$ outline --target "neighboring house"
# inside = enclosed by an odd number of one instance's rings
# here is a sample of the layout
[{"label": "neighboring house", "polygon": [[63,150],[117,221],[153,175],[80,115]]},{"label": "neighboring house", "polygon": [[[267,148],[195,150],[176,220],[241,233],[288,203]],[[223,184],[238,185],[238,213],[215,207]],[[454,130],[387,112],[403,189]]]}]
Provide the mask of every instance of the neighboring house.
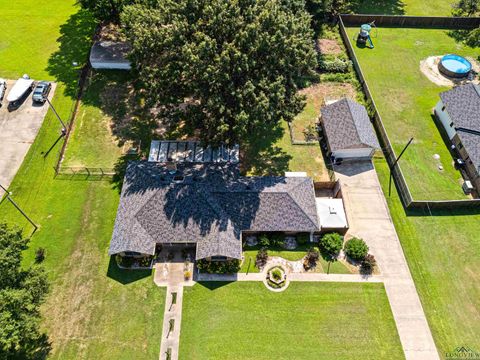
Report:
[{"label": "neighboring house", "polygon": [[126,70],[131,70],[131,64],[127,57],[127,56],[132,47],[128,43],[122,42],[102,41],[100,42],[95,42],[92,47],[90,53],[90,61],[92,68],[97,69]]},{"label": "neighboring house", "polygon": [[375,151],[379,146],[377,139],[365,107],[347,98],[344,98],[335,102],[325,106],[321,110],[321,125],[327,141],[328,151],[328,155],[338,159],[371,159]]},{"label": "neighboring house", "polygon": [[471,83],[470,84],[462,85],[440,94],[441,99],[437,104],[434,110],[436,116],[442,124],[448,137],[457,150],[458,156],[465,162],[465,169],[473,185],[480,190],[480,87]]},{"label": "neighboring house", "polygon": [[307,177],[284,177],[280,176],[248,177],[240,176],[238,164],[230,163],[208,163],[178,162],[173,169],[165,163],[140,161],[130,163],[127,168],[109,251],[109,255],[136,256],[155,254],[157,244],[184,244],[188,246],[196,246],[196,259],[222,260],[229,259],[242,259],[242,235],[248,233],[270,232],[299,233],[313,233],[320,230],[315,199],[315,193],[312,179]]}]

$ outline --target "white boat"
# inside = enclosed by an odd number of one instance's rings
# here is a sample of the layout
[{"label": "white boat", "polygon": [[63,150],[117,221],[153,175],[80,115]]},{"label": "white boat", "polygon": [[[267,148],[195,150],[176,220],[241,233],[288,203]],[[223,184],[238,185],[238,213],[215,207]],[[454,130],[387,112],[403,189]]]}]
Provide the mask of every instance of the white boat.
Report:
[{"label": "white boat", "polygon": [[9,102],[13,102],[17,101],[22,98],[29,89],[31,89],[34,82],[34,80],[29,78],[28,76],[24,75],[23,77],[18,79],[11,89],[7,97],[7,101]]}]

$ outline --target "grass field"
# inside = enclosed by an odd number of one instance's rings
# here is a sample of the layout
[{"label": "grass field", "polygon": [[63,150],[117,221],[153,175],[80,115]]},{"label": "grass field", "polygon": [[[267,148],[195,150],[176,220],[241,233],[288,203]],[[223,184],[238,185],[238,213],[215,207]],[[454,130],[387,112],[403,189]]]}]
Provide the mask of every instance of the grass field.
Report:
[{"label": "grass field", "polygon": [[[432,83],[420,70],[419,65],[420,61],[430,56],[446,54],[454,52],[466,56],[477,56],[479,50],[468,48],[457,42],[443,30],[379,28],[378,37],[373,39],[376,49],[360,48],[355,47],[355,51],[381,116],[395,152],[399,154],[412,135],[415,141],[399,161],[413,197],[418,200],[425,199],[437,200],[466,198],[461,188],[462,181],[461,174],[454,169],[452,158],[432,116],[432,109],[439,100],[439,93],[449,89]],[[351,28],[347,31],[352,39],[356,33],[358,28]],[[441,155],[439,161],[434,159],[435,154]],[[441,163],[443,170],[437,168]]]},{"label": "grass field", "polygon": [[[0,24],[0,56],[2,60],[0,68],[0,77],[10,78],[14,79],[26,73],[35,79],[62,80],[57,77],[61,67],[72,67],[73,60],[81,63],[85,60],[85,54],[82,50],[82,43],[86,37],[91,36],[91,32],[82,34],[82,30],[93,25],[92,18],[83,13],[79,15],[75,0],[61,0],[39,2],[31,0],[17,0],[13,1],[0,1],[0,13],[2,17]],[[78,50],[72,49],[61,58],[54,56],[65,43],[59,38],[64,35],[66,31],[74,31],[78,35],[75,40]],[[71,24],[77,28],[75,30],[70,28]]]},{"label": "grass field", "polygon": [[103,100],[107,101],[106,97],[117,92],[116,90],[121,89],[126,80],[126,73],[114,72],[93,72],[89,78],[89,82],[82,99],[75,121],[72,134],[70,134],[69,142],[67,146],[62,166],[71,167],[87,167],[112,169],[122,152],[122,148],[112,134],[112,117],[115,111],[122,110],[122,103],[118,101],[115,105],[115,109],[103,105]]},{"label": "grass field", "polygon": [[401,15],[412,15],[435,16],[451,16],[452,5],[457,1],[449,0],[433,0],[435,1],[424,0],[359,0],[353,9],[353,13],[368,14],[378,14]]},{"label": "grass field", "polygon": [[[119,192],[112,183],[101,181],[55,180],[53,171],[61,141],[51,148],[59,136],[59,126],[54,114],[49,110],[37,137],[9,189],[14,199],[40,227],[32,238],[29,249],[25,252],[24,265],[29,266],[33,261],[35,251],[39,246],[46,249],[45,267],[51,281],[51,292],[42,310],[44,317],[43,326],[49,336],[52,346],[51,359],[107,359],[158,358],[165,291],[154,286],[150,272],[121,272],[111,265],[107,252],[119,198]],[[0,76],[15,77],[27,72],[34,78],[47,78],[59,82],[53,103],[64,120],[69,117],[77,87],[78,72],[70,63],[74,60],[81,62],[85,60],[94,26],[90,16],[76,7],[73,1],[55,0],[39,6],[38,2],[21,0],[13,2],[0,2],[1,23],[0,55],[2,60]],[[7,200],[0,203],[0,220],[21,228],[29,236],[32,228]]]},{"label": "grass field", "polygon": [[403,359],[403,354],[383,285],[379,284],[292,283],[284,293],[269,292],[261,282],[237,282],[235,283],[203,283],[185,289],[183,304],[182,329],[180,344],[180,359],[198,360],[203,359],[259,359],[320,359],[360,359],[364,358],[387,359]]},{"label": "grass field", "polygon": [[[461,344],[476,350],[480,349],[480,312],[480,277],[479,273],[480,261],[478,255],[480,251],[480,213],[473,210],[463,211],[433,211],[431,215],[427,212],[405,212],[394,186],[391,197],[387,199],[390,211],[425,311],[439,352],[443,356],[447,351],[451,351]],[[388,194],[388,167],[384,159],[379,159],[374,163],[385,193]]]},{"label": "grass field", "polygon": [[329,176],[328,171],[319,145],[293,145],[291,142],[287,123],[283,120],[279,125],[272,129],[268,129],[252,135],[251,143],[243,147],[246,149],[242,164],[248,175],[282,175],[287,171],[300,171],[305,172],[316,181],[329,181]]}]

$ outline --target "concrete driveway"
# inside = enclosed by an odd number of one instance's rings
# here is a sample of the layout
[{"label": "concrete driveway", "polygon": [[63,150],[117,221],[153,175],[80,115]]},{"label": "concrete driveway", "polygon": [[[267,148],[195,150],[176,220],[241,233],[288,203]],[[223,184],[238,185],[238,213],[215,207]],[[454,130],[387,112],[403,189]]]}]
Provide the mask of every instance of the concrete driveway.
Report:
[{"label": "concrete driveway", "polygon": [[384,280],[384,284],[402,345],[407,360],[438,360],[439,358],[419,297],[398,237],[383,193],[374,167],[370,161],[346,163],[335,167],[335,174],[341,183],[343,196],[350,227],[347,236],[356,236],[365,240],[376,259]]},{"label": "concrete driveway", "polygon": [[[7,83],[7,91],[2,103],[0,110],[0,143],[1,147],[0,164],[0,184],[8,188],[37,134],[43,122],[43,120],[49,107],[47,103],[42,106],[32,104],[31,95],[29,95],[20,107],[16,110],[9,112],[8,107],[7,96],[16,80],[9,80]],[[55,90],[56,84],[52,84],[52,89],[49,95],[49,99],[52,98]]]}]

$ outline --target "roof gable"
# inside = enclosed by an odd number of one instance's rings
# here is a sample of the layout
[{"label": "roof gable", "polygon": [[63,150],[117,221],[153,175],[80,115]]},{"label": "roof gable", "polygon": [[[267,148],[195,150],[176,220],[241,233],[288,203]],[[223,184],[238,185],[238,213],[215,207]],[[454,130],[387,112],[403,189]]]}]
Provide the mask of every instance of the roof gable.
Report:
[{"label": "roof gable", "polygon": [[322,120],[326,133],[330,148],[333,151],[344,149],[363,148],[367,147],[372,148],[380,148],[365,107],[347,98],[344,98],[326,106],[321,109]]}]

